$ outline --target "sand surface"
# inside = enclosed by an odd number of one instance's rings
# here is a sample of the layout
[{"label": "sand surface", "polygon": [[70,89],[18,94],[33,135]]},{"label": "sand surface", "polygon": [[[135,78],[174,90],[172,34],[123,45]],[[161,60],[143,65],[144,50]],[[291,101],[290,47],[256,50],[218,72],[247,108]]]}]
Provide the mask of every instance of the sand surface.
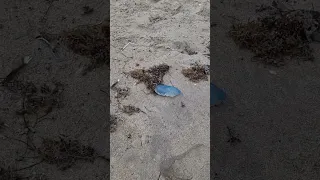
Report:
[{"label": "sand surface", "polygon": [[[141,0],[137,1],[119,0],[111,2],[110,77],[107,66],[102,66],[83,75],[84,68],[91,62],[90,58],[79,55],[62,45],[53,51],[45,42],[35,38],[42,32],[57,34],[74,28],[80,25],[98,24],[104,21],[109,10],[103,1],[62,1],[58,0],[36,1],[13,1],[5,0],[0,3],[1,10],[0,27],[0,78],[4,78],[14,69],[21,65],[23,57],[29,56],[33,59],[21,70],[9,86],[0,86],[0,173],[11,168],[18,171],[9,174],[32,179],[57,179],[62,180],[85,179],[132,179],[184,179],[205,180],[209,179],[209,156],[212,164],[212,178],[224,180],[239,179],[251,180],[262,179],[319,180],[319,95],[320,79],[318,58],[320,45],[316,43],[311,43],[315,57],[315,62],[299,62],[294,60],[285,66],[277,68],[262,65],[251,61],[252,53],[239,48],[227,34],[232,24],[238,21],[243,22],[257,15],[255,10],[262,4],[270,4],[271,2],[228,0],[217,1],[211,4],[211,34],[209,25],[210,17],[209,1],[201,0],[197,1]],[[47,138],[56,140],[63,139],[78,140],[81,144],[92,148],[101,156],[108,156],[107,129],[109,111],[108,92],[111,96],[110,112],[115,119],[112,126],[110,154],[110,163],[100,158],[96,158],[89,162],[84,159],[71,164],[64,170],[56,163],[42,162],[43,158],[34,150],[42,150],[43,140]],[[170,70],[164,77],[164,84],[176,86],[183,94],[173,98],[156,95],[130,76],[129,72],[136,69],[152,67],[164,63],[170,65]],[[181,73],[182,69],[189,67],[193,63],[211,65],[211,77],[208,81],[192,82]],[[209,108],[209,83],[210,79],[227,92],[228,99],[224,106]],[[21,89],[37,96],[33,103],[47,99],[52,108],[41,108],[29,113],[23,112],[26,96],[21,93]],[[296,1],[288,1],[283,3],[290,8],[320,10],[320,3],[314,0]],[[122,111],[127,104],[139,108],[141,112],[130,115]],[[129,90],[121,92],[123,96],[113,89],[109,90],[108,86],[118,82],[115,87]],[[211,64],[207,56],[211,36]],[[53,96],[46,97],[48,89],[54,91]],[[230,134],[230,129],[234,143],[230,143]],[[212,150],[210,156],[210,129]],[[28,83],[36,86],[26,88]],[[37,146],[27,148],[25,144]],[[76,160],[76,155],[72,154],[72,159]],[[111,174],[107,173],[110,164]],[[209,118],[211,110],[211,127]],[[84,10],[85,5],[91,7]]]},{"label": "sand surface", "polygon": [[[108,156],[107,129],[106,125],[109,108],[107,95],[100,90],[107,91],[109,74],[105,66],[97,69],[84,76],[79,73],[91,59],[73,53],[64,46],[60,46],[55,53],[44,41],[36,39],[40,32],[53,33],[57,34],[71,29],[80,25],[97,24],[104,20],[108,11],[107,4],[101,1],[9,1],[5,0],[0,2],[1,15],[0,22],[1,26],[0,33],[0,77],[3,78],[20,65],[23,57],[29,56],[33,59],[22,69],[14,79],[23,83],[31,83],[36,86],[37,92],[33,94],[40,102],[42,96],[41,87],[45,84],[52,90],[59,87],[56,99],[59,101],[59,106],[54,106],[45,117],[45,109],[22,115],[16,113],[23,108],[24,96],[20,93],[24,86],[17,87],[18,83],[11,83],[9,88],[0,86],[0,119],[2,123],[0,133],[0,165],[2,169],[16,169],[27,168],[13,173],[31,179],[56,179],[63,180],[86,179],[105,179],[109,176],[108,169],[109,164],[99,158],[91,162],[77,161],[69,168],[63,171],[55,163],[51,164],[46,162],[35,165],[42,159],[35,151],[27,150],[26,146],[21,140],[30,144],[31,140],[26,140],[27,134],[33,142],[36,147],[41,149],[42,137],[57,140],[61,137],[66,139],[77,140],[81,143],[93,147],[101,155]],[[91,6],[94,10],[92,14],[83,15],[83,6]],[[72,153],[69,157],[77,155]]]},{"label": "sand surface", "polygon": [[[176,179],[209,179],[209,81],[202,81],[198,83],[193,83],[181,73],[182,69],[189,67],[193,63],[205,64],[209,65],[209,59],[204,55],[209,52],[206,47],[209,43],[209,1],[171,1],[167,0],[159,1],[133,1],[122,0],[111,2],[111,85],[119,79],[118,88],[130,88],[130,94],[125,98],[115,98],[117,93],[111,90],[111,114],[118,116],[121,120],[116,131],[111,134],[111,179],[159,179],[171,178]],[[180,89],[183,94],[173,98],[158,96],[149,91],[143,83],[137,84],[138,81],[126,74],[133,70],[141,68],[149,69],[150,67],[163,63],[167,64],[172,67],[164,77],[164,84],[172,85]],[[130,116],[120,110],[125,105],[133,105],[144,111]],[[186,156],[174,161],[176,156],[183,154],[190,149],[192,150]],[[184,52],[188,48],[197,54]]]},{"label": "sand surface", "polygon": [[[231,24],[237,19],[244,23],[249,18],[256,17],[255,9],[264,3],[255,1],[234,1],[222,1],[213,5],[212,14],[212,22],[218,24],[211,29],[212,43],[211,55],[212,79],[218,86],[226,89],[231,104],[225,108],[211,109],[212,146],[213,150],[211,154],[214,179],[229,180],[234,179],[257,180],[282,179],[288,180],[309,179],[315,180],[319,178],[319,171],[318,167],[319,161],[319,99],[320,76],[319,71],[319,43],[312,43],[311,45],[315,52],[315,61],[298,63],[294,59],[284,67],[279,68],[267,67],[251,61],[253,54],[245,50],[240,50],[227,34]],[[318,1],[289,1],[284,5],[297,9],[311,9],[313,4],[314,10],[320,11],[320,5]],[[231,128],[234,135],[240,139],[241,143],[231,144],[227,142],[230,138],[227,127]],[[263,2],[268,6],[272,2]]]}]

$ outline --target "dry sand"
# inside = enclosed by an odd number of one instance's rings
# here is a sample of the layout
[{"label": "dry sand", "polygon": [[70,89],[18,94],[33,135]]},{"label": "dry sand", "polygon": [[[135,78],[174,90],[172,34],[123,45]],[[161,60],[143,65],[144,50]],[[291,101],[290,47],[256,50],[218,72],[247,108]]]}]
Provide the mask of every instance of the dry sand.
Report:
[{"label": "dry sand", "polygon": [[[15,113],[22,108],[23,98],[19,92],[12,92],[7,87],[0,86],[0,120],[5,124],[1,126],[0,139],[0,167],[6,169],[10,167],[14,169],[24,168],[38,162],[43,158],[37,157],[37,153],[27,150],[26,145],[19,141],[12,139],[18,139],[26,142],[26,132],[34,140],[34,144],[40,148],[42,138],[51,138],[57,140],[66,136],[71,139],[78,139],[82,144],[92,146],[101,155],[108,156],[107,129],[106,125],[109,108],[107,95],[99,90],[107,90],[109,74],[105,66],[83,76],[79,72],[85,64],[91,61],[90,59],[73,53],[63,46],[59,47],[55,53],[42,41],[35,38],[40,32],[59,33],[65,30],[69,30],[79,25],[94,24],[100,23],[107,15],[108,9],[107,3],[101,1],[15,1],[4,0],[0,2],[1,11],[0,20],[1,27],[0,32],[0,77],[4,78],[15,68],[21,64],[21,60],[25,55],[33,58],[27,66],[21,70],[15,80],[33,83],[38,89],[37,93],[41,93],[39,87],[46,83],[52,91],[55,87],[54,82],[61,82],[63,89],[59,90],[60,98],[60,107],[54,107],[50,113],[36,123],[37,116],[42,116],[43,112],[37,111],[30,115],[26,114],[25,119],[31,130],[28,131],[25,125],[23,116]],[[57,179],[61,180],[88,179],[105,179],[109,176],[108,171],[109,163],[97,158],[94,162],[77,161],[74,165],[64,171],[59,170],[55,164],[43,163],[16,172],[22,177],[29,177],[29,179]],[[87,15],[82,15],[84,6],[94,7],[94,12]],[[38,124],[32,129],[33,124]]]},{"label": "dry sand", "polygon": [[[256,180],[269,179],[298,180],[314,180],[319,179],[319,117],[320,113],[319,106],[320,99],[319,94],[320,81],[319,66],[319,43],[311,43],[312,47],[315,51],[315,62],[301,62],[300,66],[295,60],[283,67],[279,68],[265,67],[250,60],[253,54],[245,50],[240,50],[227,34],[231,24],[237,19],[244,22],[256,15],[255,9],[263,3],[255,1],[224,1],[213,4],[211,21],[217,24],[210,32],[213,39],[211,53],[212,58],[211,65],[213,70],[211,78],[217,85],[226,89],[231,104],[225,108],[211,108],[212,149],[211,153],[214,179],[228,180],[235,179]],[[311,9],[313,3],[315,10],[320,11],[319,1],[288,1],[285,5],[298,9]],[[242,143],[228,144],[229,136],[227,126],[231,128],[236,137],[240,139]],[[264,1],[269,6],[271,2]]]},{"label": "dry sand", "polygon": [[[156,1],[146,0],[134,1],[120,0],[111,2],[111,70],[110,85],[119,80],[116,87],[131,89],[126,97],[116,97],[118,92],[111,90],[111,114],[118,118],[111,134],[111,179],[189,179],[204,180],[209,178],[209,81],[192,82],[182,75],[181,70],[193,63],[210,64],[206,56],[209,39],[209,1],[172,1],[166,0]],[[229,100],[224,106],[211,109],[212,178],[224,180],[233,179],[297,179],[316,180],[319,176],[319,96],[319,44],[314,43],[310,44],[315,51],[315,62],[303,62],[297,65],[296,60],[281,68],[271,68],[250,61],[252,54],[245,50],[240,50],[227,34],[231,24],[238,20],[243,21],[256,15],[255,9],[264,2],[232,0],[222,0],[213,3],[211,9],[213,16],[211,20],[215,26],[211,29],[212,43],[211,80],[226,90]],[[54,164],[43,162],[36,164],[40,159],[33,151],[26,151],[26,132],[33,139],[36,146],[41,147],[42,138],[64,138],[77,139],[82,144],[93,147],[100,155],[108,156],[107,131],[106,121],[109,111],[107,93],[109,74],[104,66],[89,72],[84,76],[80,74],[91,59],[73,53],[63,46],[53,53],[44,42],[36,39],[40,32],[57,33],[74,28],[79,25],[97,24],[106,19],[107,5],[101,1],[13,1],[5,0],[0,2],[0,39],[2,43],[0,47],[0,77],[4,78],[14,69],[21,64],[21,59],[26,56],[34,58],[14,79],[24,82],[31,82],[39,89],[45,82],[51,90],[60,87],[56,82],[61,83],[63,88],[58,90],[54,100],[59,100],[61,106],[54,106],[50,113],[38,121],[39,114],[21,116],[17,114],[23,104],[23,96],[18,92],[10,91],[18,88],[0,86],[0,172],[10,167],[14,169],[28,168],[12,173],[31,179],[57,179],[62,180],[85,179],[108,179],[108,163],[98,158],[92,162],[78,161],[63,172]],[[145,85],[130,77],[127,72],[140,68],[147,68],[164,63],[171,66],[170,70],[164,77],[164,83],[178,87],[184,94],[174,98],[163,97],[152,94],[146,89]],[[289,1],[285,4],[294,8],[320,10],[320,3],[314,0]],[[133,105],[142,111],[128,116],[122,109],[125,105]],[[95,11],[83,16],[83,6],[91,6]],[[234,143],[230,143],[228,128],[232,131]],[[27,128],[25,121],[37,126]]]},{"label": "dry sand", "polygon": [[[130,88],[129,95],[125,98],[114,98],[118,94],[111,89],[111,114],[115,115],[121,119],[115,132],[111,134],[111,179],[163,179],[167,178],[178,179],[209,179],[209,81],[202,81],[198,83],[193,83],[181,73],[182,69],[189,67],[191,63],[210,64],[208,59],[205,55],[209,50],[205,47],[209,44],[209,1],[204,0],[196,1],[177,1],[163,0],[159,1],[143,0],[135,1],[122,0],[111,2],[111,85],[118,80],[117,88]],[[183,94],[174,98],[157,96],[149,92],[144,85],[126,74],[132,70],[149,67],[165,63],[172,67],[164,77],[164,84],[172,85],[180,89]],[[142,112],[129,116],[121,111],[123,105],[131,105],[140,108]]]}]

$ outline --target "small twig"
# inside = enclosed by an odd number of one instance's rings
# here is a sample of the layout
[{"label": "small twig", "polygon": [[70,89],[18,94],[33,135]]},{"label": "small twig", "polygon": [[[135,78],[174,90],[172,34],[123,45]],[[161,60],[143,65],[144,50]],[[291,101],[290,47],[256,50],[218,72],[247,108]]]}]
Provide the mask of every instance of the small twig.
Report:
[{"label": "small twig", "polygon": [[53,54],[56,59],[60,60],[60,56],[56,53],[57,51],[57,45],[55,45],[55,47],[47,40],[43,37],[39,36],[35,38],[44,42],[48,45],[51,50]]},{"label": "small twig", "polygon": [[24,63],[17,68],[11,71],[1,83],[5,85],[10,82],[10,81],[14,79],[14,77],[18,74],[20,70],[26,66],[26,64]]},{"label": "small twig", "polygon": [[47,113],[43,115],[37,118],[36,117],[36,121],[33,126],[34,129],[36,125],[44,120],[44,116],[45,117],[52,111],[48,112],[45,112]]},{"label": "small twig", "polygon": [[127,58],[131,58],[132,60],[133,56],[131,57],[128,56],[121,52],[119,53],[121,54]]},{"label": "small twig", "polygon": [[37,39],[43,41],[53,50],[54,49],[50,42],[44,38],[40,36],[35,39]]},{"label": "small twig", "polygon": [[120,80],[119,79],[114,83],[112,84],[111,89],[112,89],[118,84]]},{"label": "small twig", "polygon": [[82,8],[83,10],[84,11],[82,15],[88,15],[92,13],[93,13],[94,9],[88,6],[85,6]]},{"label": "small twig", "polygon": [[106,162],[110,162],[110,159],[104,156],[101,155],[97,156],[97,157],[102,159],[106,161]]},{"label": "small twig", "polygon": [[25,156],[21,156],[22,159],[17,159],[18,161],[22,161],[24,159],[36,159],[42,157],[40,156],[31,156],[29,157]]},{"label": "small twig", "polygon": [[236,18],[235,16],[223,14],[222,16],[225,17],[232,19],[234,21],[238,21],[239,23],[240,19]]},{"label": "small twig", "polygon": [[129,42],[120,50],[123,51],[128,45],[133,44],[135,43],[133,43]]},{"label": "small twig", "polygon": [[48,13],[52,6],[53,1],[51,1],[48,8],[47,9],[40,21],[45,23],[47,19],[46,17]]},{"label": "small twig", "polygon": [[109,94],[107,92],[101,89],[100,90],[100,91],[106,94]]},{"label": "small twig", "polygon": [[25,155],[27,154],[28,150],[28,149],[27,147],[22,155],[20,155],[20,156],[17,160],[17,161],[21,161],[26,158]]},{"label": "small twig", "polygon": [[[26,128],[28,129],[27,135],[28,137],[28,133],[31,131],[32,132],[34,132],[34,131],[30,129],[29,124],[30,123],[26,120],[25,113],[23,115],[23,119],[25,127]],[[25,94],[23,97],[23,103],[22,101],[23,105],[23,110],[26,110],[25,105]]]},{"label": "small twig", "polygon": [[229,137],[230,137],[228,141],[226,141],[232,143],[239,142],[240,144],[241,140],[239,138],[235,137],[234,133],[231,131],[230,127],[227,126]]},{"label": "small twig", "polygon": [[24,170],[35,166],[43,162],[45,160],[40,160],[42,161],[38,162],[26,167],[14,170],[13,169],[14,172]]},{"label": "small twig", "polygon": [[17,141],[18,142],[20,142],[24,144],[32,150],[36,149],[35,148],[30,146],[28,143],[22,140],[14,138],[4,135],[5,138]]},{"label": "small twig", "polygon": [[146,106],[144,106],[146,110],[150,112],[155,112],[150,110],[146,107]]}]

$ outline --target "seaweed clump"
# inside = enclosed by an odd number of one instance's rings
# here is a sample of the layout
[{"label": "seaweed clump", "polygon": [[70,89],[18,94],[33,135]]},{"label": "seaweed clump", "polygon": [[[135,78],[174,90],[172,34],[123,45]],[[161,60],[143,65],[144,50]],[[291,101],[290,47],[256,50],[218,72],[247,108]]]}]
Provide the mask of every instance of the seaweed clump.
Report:
[{"label": "seaweed clump", "polygon": [[161,65],[151,67],[151,68],[147,70],[143,69],[139,69],[131,71],[130,74],[132,78],[139,80],[139,83],[143,82],[151,92],[154,92],[155,87],[163,82],[163,78],[166,73],[168,72],[170,67],[166,64],[159,64]]},{"label": "seaweed clump", "polygon": [[261,59],[264,63],[271,65],[278,66],[284,65],[286,57],[299,57],[305,60],[313,60],[312,50],[309,46],[308,39],[306,35],[305,22],[305,18],[303,18],[301,14],[297,13],[294,14],[286,13],[279,16],[274,15],[272,16],[268,16],[251,21],[247,23],[241,23],[233,25],[231,31],[229,32],[233,40],[241,47],[251,50],[255,54],[255,58]]}]

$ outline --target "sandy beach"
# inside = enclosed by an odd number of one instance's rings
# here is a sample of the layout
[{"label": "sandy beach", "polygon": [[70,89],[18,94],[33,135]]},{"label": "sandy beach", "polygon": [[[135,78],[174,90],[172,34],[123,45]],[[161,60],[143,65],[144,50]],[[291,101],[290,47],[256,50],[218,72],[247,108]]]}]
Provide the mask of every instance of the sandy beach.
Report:
[{"label": "sandy beach", "polygon": [[[101,91],[108,91],[109,75],[107,66],[104,65],[84,75],[85,71],[93,61],[93,57],[85,56],[76,53],[60,40],[53,37],[61,35],[65,31],[72,37],[81,39],[75,30],[80,26],[85,26],[89,29],[105,20],[109,9],[107,4],[101,1],[5,1],[0,2],[1,11],[0,28],[1,49],[0,72],[1,82],[5,79],[7,83],[1,83],[0,94],[0,179],[58,179],[63,180],[86,179],[107,179],[109,175],[109,161],[101,157],[108,157],[108,131],[107,127],[109,111],[108,94]],[[22,65],[25,58],[32,58],[25,66],[17,71],[14,70]],[[107,47],[101,51],[108,51]],[[89,43],[85,42],[88,46],[90,51]],[[14,76],[9,77],[12,72]]]},{"label": "sandy beach", "polygon": [[[133,2],[125,0],[111,2],[111,73],[110,86],[117,82],[116,88],[129,89],[128,96],[119,98],[117,91],[111,89],[111,113],[119,119],[117,130],[111,134],[111,179],[190,179],[209,179],[209,79],[197,82],[192,82],[182,74],[182,69],[191,67],[193,63],[205,65],[210,65],[207,47],[210,41],[209,34],[209,1],[137,1]],[[161,64],[167,64],[170,68],[163,78],[163,84],[174,86],[180,89],[182,94],[173,98],[160,96],[147,89],[145,84],[131,77],[129,72],[139,69],[147,69]],[[129,105],[139,108],[142,112],[129,115],[123,112],[123,106]]]},{"label": "sandy beach", "polygon": [[[319,102],[318,90],[320,86],[319,82],[319,43],[313,41],[310,45],[313,50],[314,61],[299,61],[293,57],[285,66],[278,67],[266,66],[258,62],[250,61],[254,54],[245,49],[240,49],[228,35],[231,25],[239,21],[243,23],[248,22],[248,18],[255,19],[258,15],[257,11],[262,5],[271,6],[271,2],[241,1],[223,1],[213,5],[211,21],[217,24],[212,29],[210,33],[216,43],[212,43],[210,54],[215,57],[211,61],[212,73],[211,78],[218,86],[226,89],[231,104],[225,108],[211,109],[212,149],[211,155],[214,179],[228,180],[233,179],[244,179],[248,180],[259,179],[318,179],[319,175],[318,163],[319,141],[319,124],[318,120],[319,114]],[[319,11],[320,5],[317,1],[292,1],[281,1],[286,7],[294,9],[302,9]],[[241,142],[230,143],[230,137],[238,138]],[[228,132],[228,128],[232,129],[232,135]]]},{"label": "sandy beach", "polygon": [[[0,38],[1,42],[0,51],[0,179],[65,180],[79,179],[84,180],[124,179],[137,180],[205,180],[212,179],[231,180],[235,179],[254,180],[282,179],[287,180],[317,180],[319,176],[319,101],[320,75],[319,71],[320,43],[305,37],[289,28],[290,22],[278,21],[289,24],[284,26],[286,32],[299,39],[281,40],[282,36],[268,31],[263,35],[251,32],[265,28],[259,22],[266,13],[275,12],[280,13],[302,9],[304,13],[314,12],[312,16],[302,16],[316,18],[320,23],[320,3],[314,0],[294,1],[290,0],[282,1],[224,0],[212,2],[205,0],[188,1],[152,0],[115,0],[110,2],[110,9],[105,1],[66,1],[56,0],[34,1],[13,1],[5,0],[0,2]],[[289,53],[280,46],[289,43],[293,46],[302,44],[294,50],[301,50],[300,55],[312,55],[313,61],[305,60],[292,55],[278,61],[274,59],[267,64],[267,58],[255,62],[257,55],[274,58],[273,50],[282,53]],[[222,105],[210,107],[210,81],[227,92],[227,99]],[[167,97],[154,93],[158,83],[178,88],[182,92],[176,97]],[[267,43],[252,42],[257,39],[267,39],[269,35],[278,39],[269,50],[253,47]],[[246,28],[246,23],[253,25],[240,34],[234,31]],[[297,21],[297,25],[309,31],[313,30]],[[110,27],[108,16],[110,10]],[[259,21],[250,24],[251,20]]]}]

